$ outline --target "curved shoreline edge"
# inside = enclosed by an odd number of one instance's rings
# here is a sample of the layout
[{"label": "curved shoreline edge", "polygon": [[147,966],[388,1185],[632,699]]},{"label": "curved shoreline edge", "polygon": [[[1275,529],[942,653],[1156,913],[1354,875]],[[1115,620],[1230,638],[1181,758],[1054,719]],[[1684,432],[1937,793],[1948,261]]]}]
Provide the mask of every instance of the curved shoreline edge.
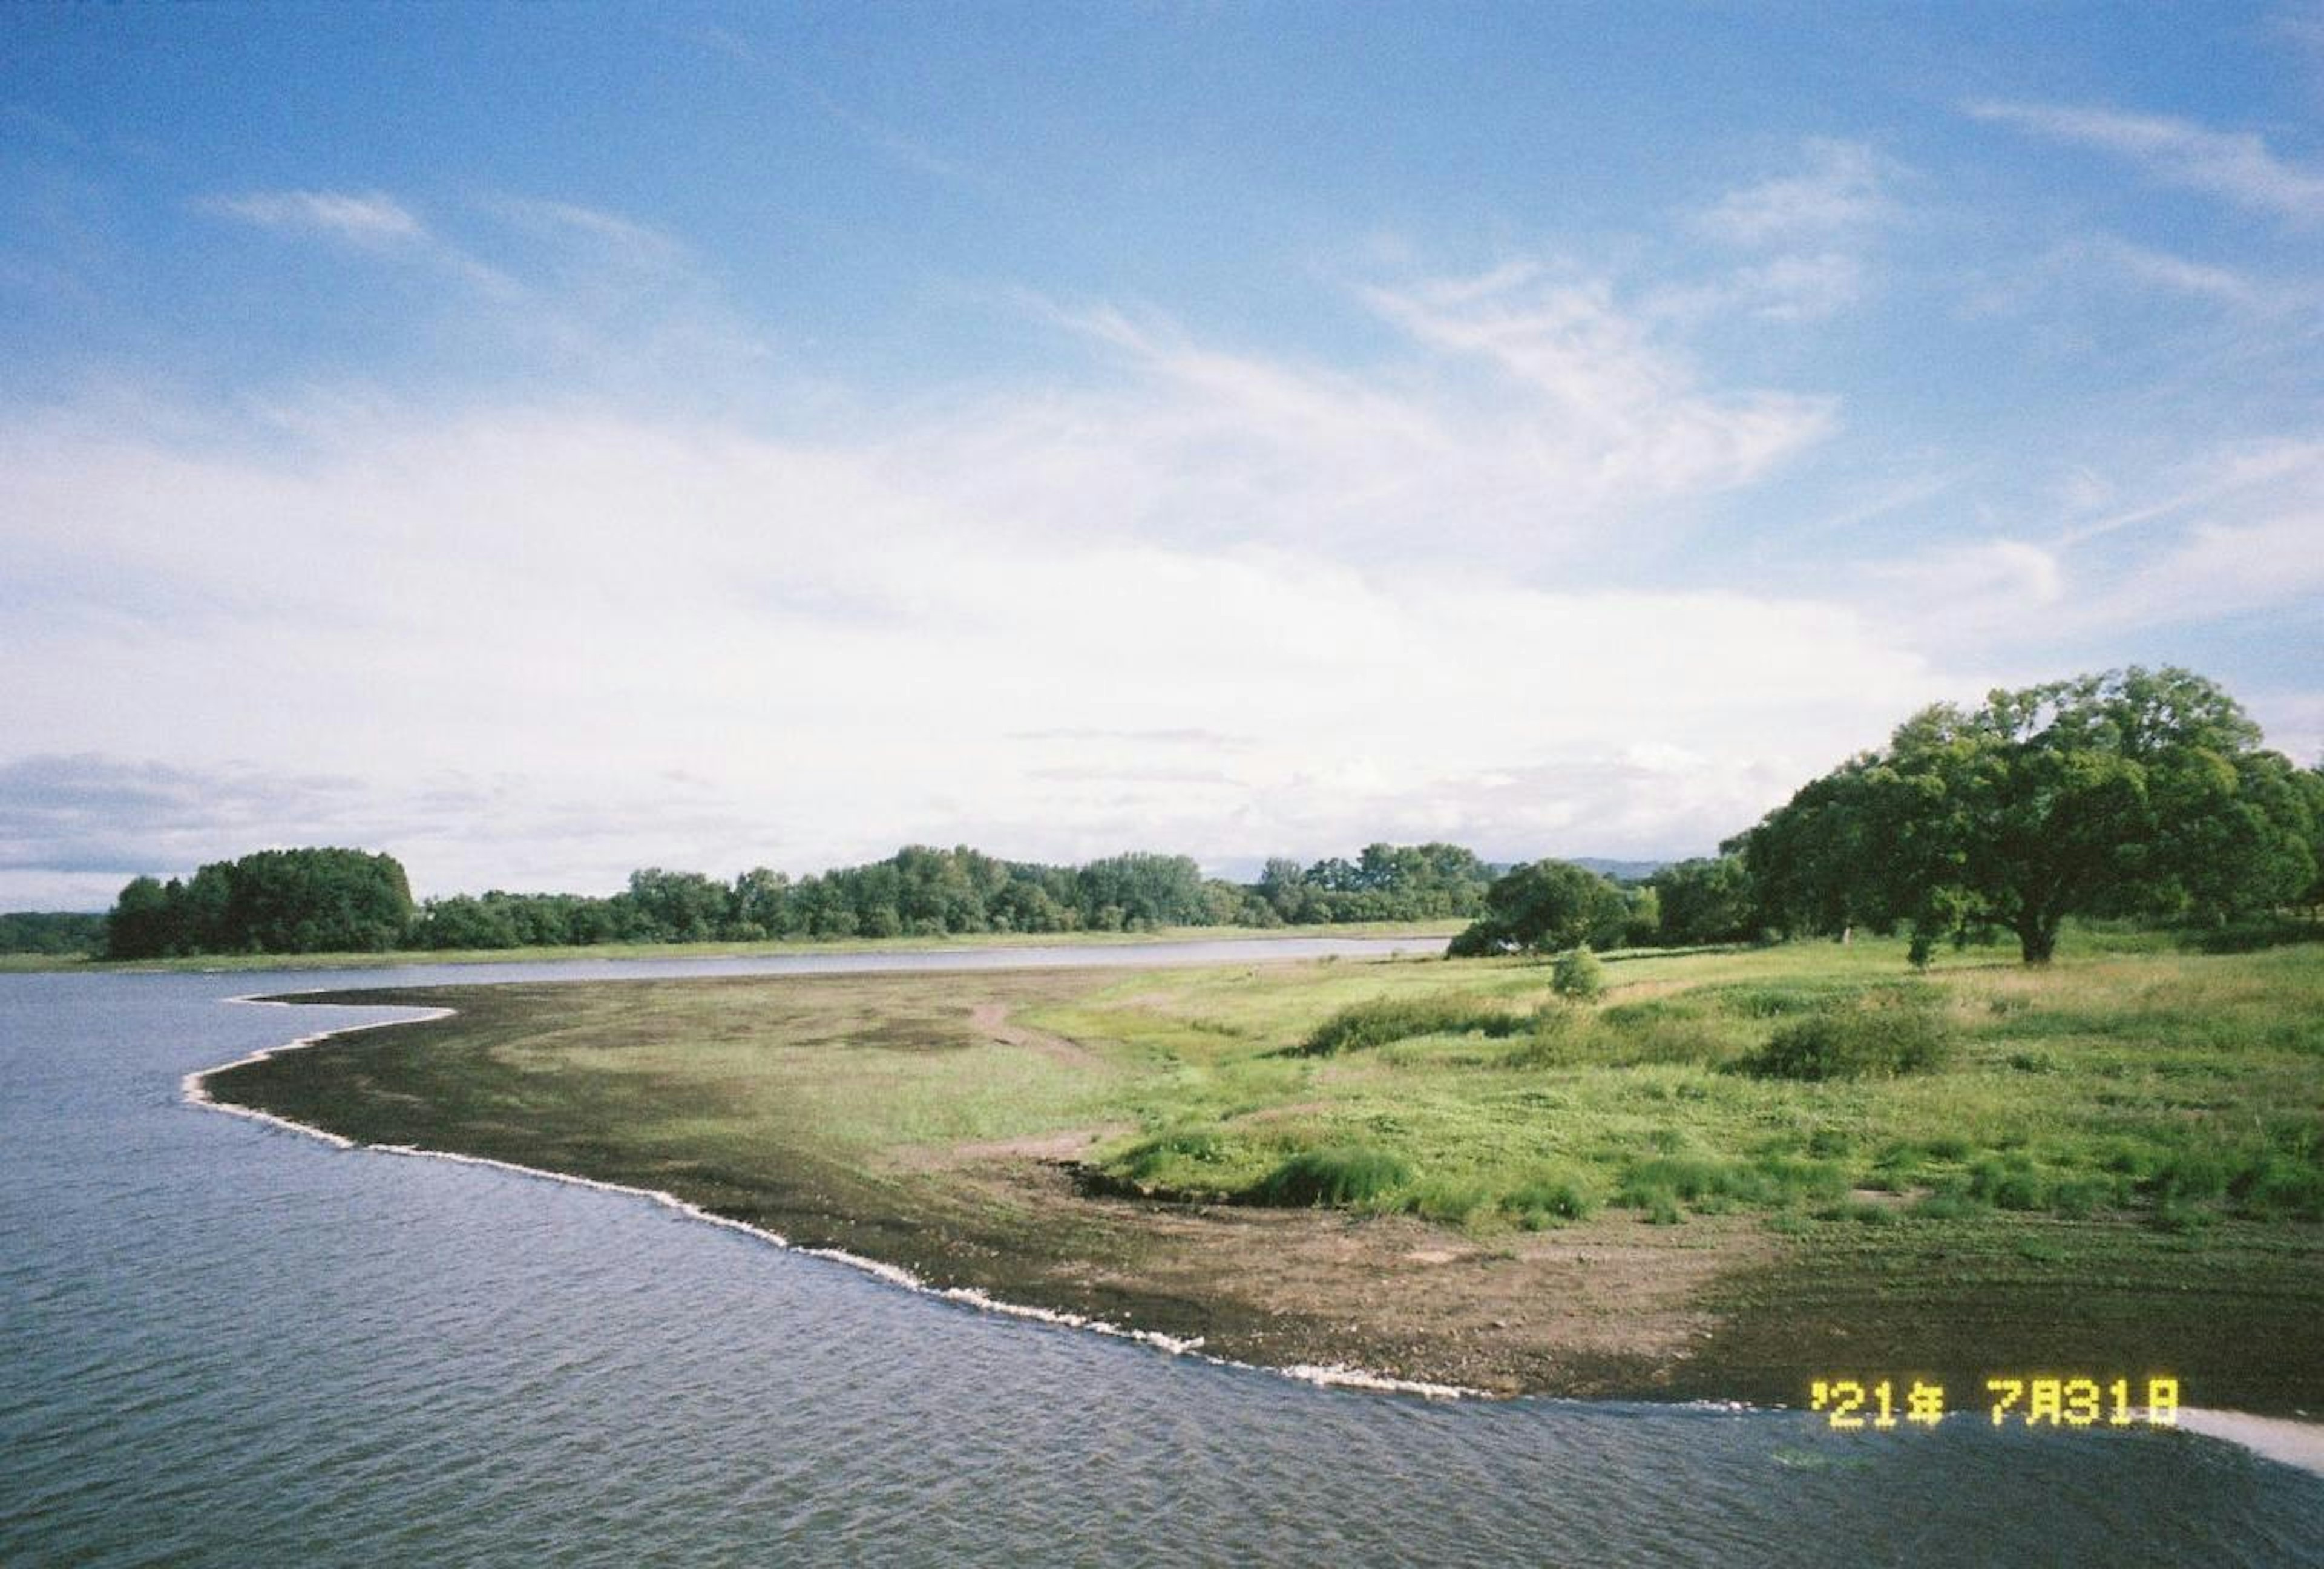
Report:
[{"label": "curved shoreline edge", "polygon": [[[321,1128],[211,1096],[206,1082],[209,1076],[356,1032],[449,1017],[454,1009],[410,1009],[406,1016],[313,1032],[280,1045],[260,1048],[233,1061],[187,1073],[180,1083],[185,1103],[320,1140],[340,1149],[438,1159],[650,1201],[688,1218],[744,1234],[785,1251],[844,1265],[916,1294],[1003,1316],[1106,1335],[1219,1367],[1269,1373],[1320,1387],[1413,1396],[1436,1400],[1491,1398],[1469,1387],[1392,1377],[1344,1364],[1264,1365],[1218,1356],[1202,1350],[1203,1341],[1129,1327],[1086,1315],[1007,1301],[971,1287],[934,1287],[909,1269],[840,1249],[801,1245],[771,1230],[711,1212],[663,1190],[646,1188],[484,1157],[407,1145],[364,1144]],[[236,996],[224,1001],[257,1006],[296,1007],[278,997]],[[1746,1409],[1741,1403],[1693,1402],[1704,1409]]]},{"label": "curved shoreline edge", "polygon": [[[975,1288],[933,1286],[908,1269],[842,1250],[798,1244],[767,1228],[715,1214],[669,1193],[484,1157],[416,1146],[364,1144],[318,1127],[211,1096],[206,1080],[215,1075],[360,1031],[449,1018],[456,1009],[401,1009],[403,1016],[316,1031],[210,1067],[189,1072],[180,1080],[181,1099],[187,1104],[245,1119],[320,1140],[339,1149],[443,1160],[650,1201],[685,1217],[746,1235],[781,1251],[843,1265],[912,1293],[998,1315],[1107,1336],[1217,1367],[1269,1374],[1317,1387],[1410,1396],[1438,1401],[1496,1398],[1487,1391],[1462,1386],[1397,1378],[1341,1363],[1276,1365],[1249,1362],[1204,1352],[1202,1341],[1125,1326],[1091,1316],[999,1299]],[[2179,1427],[2216,1441],[2233,1444],[2270,1461],[2324,1477],[2324,1424],[2189,1407],[2179,1413]],[[1729,1413],[1785,1409],[1736,1401],[1674,1402],[1672,1408]],[[277,995],[238,995],[222,1001],[254,1006],[298,1007]]]}]

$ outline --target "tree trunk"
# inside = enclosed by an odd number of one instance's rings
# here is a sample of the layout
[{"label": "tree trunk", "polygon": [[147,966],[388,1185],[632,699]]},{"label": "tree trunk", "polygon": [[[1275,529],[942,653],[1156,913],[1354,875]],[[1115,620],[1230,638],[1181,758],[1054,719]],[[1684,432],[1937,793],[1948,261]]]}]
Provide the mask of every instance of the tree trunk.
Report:
[{"label": "tree trunk", "polygon": [[2051,961],[2054,949],[2058,928],[2058,922],[2030,918],[2017,925],[2016,930],[2021,941],[2021,955],[2024,964],[2035,966],[2045,965]]}]

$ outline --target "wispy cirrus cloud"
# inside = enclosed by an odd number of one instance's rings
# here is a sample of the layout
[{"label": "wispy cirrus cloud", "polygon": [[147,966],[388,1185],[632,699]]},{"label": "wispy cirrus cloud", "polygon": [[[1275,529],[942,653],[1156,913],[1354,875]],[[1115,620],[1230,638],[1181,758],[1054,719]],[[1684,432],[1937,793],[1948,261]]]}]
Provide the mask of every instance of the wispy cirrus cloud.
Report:
[{"label": "wispy cirrus cloud", "polygon": [[[2062,637],[2112,641],[2315,604],[2324,594],[2324,441],[2284,439],[2236,445],[2116,481],[2080,469],[2069,475],[2056,503],[2081,515],[2059,527],[1937,543],[1896,561],[1864,564],[1854,573],[1858,593],[1912,643],[1933,651],[1965,639],[1996,650],[2027,651]],[[2129,507],[2108,507],[2119,491],[2140,499]]]},{"label": "wispy cirrus cloud", "polygon": [[1867,144],[1814,138],[1803,144],[1795,168],[1732,189],[1689,217],[1687,226],[1729,247],[1754,254],[1757,258],[1718,277],[1664,287],[1654,299],[1656,312],[1681,321],[1732,313],[1770,322],[1800,323],[1827,318],[1860,302],[1869,288],[1865,254],[1880,229],[1901,216],[1890,189],[1900,166]]},{"label": "wispy cirrus cloud", "polygon": [[1895,165],[1867,144],[1851,142],[1812,138],[1803,148],[1803,168],[1731,190],[1695,217],[1695,226],[1725,242],[1749,246],[1828,246],[1838,239],[1855,235],[1895,216],[1896,207],[1888,189]]},{"label": "wispy cirrus cloud", "polygon": [[1830,434],[1837,423],[1838,405],[1829,398],[1784,392],[1710,390],[1683,354],[1656,339],[1643,313],[1622,309],[1610,285],[1600,280],[1558,278],[1536,269],[1501,270],[1482,279],[1363,291],[1366,301],[1425,348],[1489,365],[1535,401],[1517,416],[1529,424],[1532,449],[1560,460],[1558,479],[1587,504],[1613,497],[1715,492],[1748,483]]},{"label": "wispy cirrus cloud", "polygon": [[211,196],[198,203],[203,210],[273,230],[318,235],[355,245],[375,247],[427,238],[427,227],[412,211],[392,197],[381,192],[355,193],[324,190],[286,190]]},{"label": "wispy cirrus cloud", "polygon": [[2282,293],[2235,269],[2206,263],[2103,234],[2082,241],[2071,247],[2068,260],[2098,267],[2107,273],[2146,287],[2238,307],[2257,308],[2280,301]]},{"label": "wispy cirrus cloud", "polygon": [[2324,218],[2324,174],[2275,155],[2260,135],[2245,132],[2223,132],[2181,118],[2124,113],[2108,109],[1978,99],[1962,106],[1969,116],[2051,140],[2115,154],[2131,161],[2154,180],[2218,196],[2245,208],[2305,224]]}]

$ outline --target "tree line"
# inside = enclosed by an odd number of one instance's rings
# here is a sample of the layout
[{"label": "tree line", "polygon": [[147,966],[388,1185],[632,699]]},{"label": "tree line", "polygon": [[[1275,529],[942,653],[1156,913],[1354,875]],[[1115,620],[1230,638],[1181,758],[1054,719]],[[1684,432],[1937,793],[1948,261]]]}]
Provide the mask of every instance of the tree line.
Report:
[{"label": "tree line", "polygon": [[1272,861],[1253,885],[1205,877],[1190,856],[1130,853],[1069,867],[1002,860],[968,847],[908,846],[884,861],[797,878],[761,866],[724,881],[700,872],[643,867],[612,896],[489,892],[412,902],[403,870],[392,857],[344,849],[275,850],[204,866],[188,880],[140,877],[124,888],[103,929],[106,956],[126,959],[203,954],[478,949],[595,945],[1151,930],[1162,928],[1429,919],[1475,914],[1496,870],[1457,845],[1368,845],[1355,860]]},{"label": "tree line", "polygon": [[[1916,962],[1939,946],[2014,938],[2026,963],[2045,963],[2068,917],[2124,917],[2217,928],[2293,908],[2324,908],[2324,769],[2302,769],[2261,744],[2261,731],[2222,688],[2187,670],[2130,669],[1992,694],[1978,707],[1937,704],[1906,719],[1885,747],[1848,759],[1708,856],[1620,881],[1561,860],[1497,868],[1456,844],[1369,845],[1353,859],[1270,860],[1250,885],[1205,877],[1189,856],[1130,853],[1070,867],[1008,861],[966,847],[908,846],[886,860],[799,878],[758,867],[724,882],[699,872],[641,868],[611,897],[493,892],[412,902],[402,868],[389,856],[344,849],[272,850],[204,866],[187,881],[133,880],[103,925],[105,952],[120,959],[207,953],[480,949],[642,943],[948,936],[1465,918],[1455,955],[1522,949],[1704,945],[1855,933],[1903,934]],[[35,935],[53,945],[64,928],[49,925]]]},{"label": "tree line", "polygon": [[0,913],[0,953],[57,955],[85,954],[103,948],[106,918],[99,914],[73,912],[27,912]]}]

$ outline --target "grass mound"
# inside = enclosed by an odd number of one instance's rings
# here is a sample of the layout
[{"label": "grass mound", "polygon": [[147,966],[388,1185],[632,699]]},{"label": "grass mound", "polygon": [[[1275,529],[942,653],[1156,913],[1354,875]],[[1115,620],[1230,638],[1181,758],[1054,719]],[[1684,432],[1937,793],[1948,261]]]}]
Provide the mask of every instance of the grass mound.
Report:
[{"label": "grass mound", "polygon": [[1324,1056],[1380,1047],[1403,1039],[1425,1035],[1479,1033],[1496,1038],[1516,1035],[1531,1028],[1530,1017],[1481,999],[1457,995],[1440,997],[1378,998],[1343,1007],[1314,1029],[1295,1050],[1298,1055]]},{"label": "grass mound", "polygon": [[1500,1197],[1500,1208],[1525,1229],[1536,1230],[1563,1222],[1587,1219],[1597,1212],[1602,1201],[1595,1185],[1587,1174],[1569,1168],[1557,1168],[1537,1170]]},{"label": "grass mound", "polygon": [[1276,1207],[1347,1206],[1372,1202],[1411,1182],[1414,1170],[1406,1161],[1388,1152],[1360,1145],[1304,1150],[1288,1158],[1251,1188],[1247,1196],[1254,1203]]},{"label": "grass mound", "polygon": [[1951,1059],[1954,1043],[1951,1027],[1932,1002],[1910,991],[1901,989],[1824,1007],[1775,1031],[1763,1048],[1741,1059],[1736,1066],[1753,1076],[1807,1081],[1893,1077],[1941,1071]]},{"label": "grass mound", "polygon": [[1115,1175],[1136,1185],[1146,1185],[1183,1163],[1204,1165],[1218,1162],[1223,1152],[1222,1142],[1215,1132],[1205,1129],[1182,1129],[1150,1137],[1128,1149],[1113,1163]]}]

